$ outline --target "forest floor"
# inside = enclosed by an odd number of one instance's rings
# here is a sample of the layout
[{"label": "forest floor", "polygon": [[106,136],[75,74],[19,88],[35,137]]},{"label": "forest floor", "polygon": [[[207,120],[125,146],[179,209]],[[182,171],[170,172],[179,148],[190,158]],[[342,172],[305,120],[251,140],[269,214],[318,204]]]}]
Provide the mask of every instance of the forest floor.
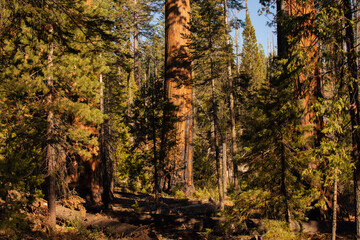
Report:
[{"label": "forest floor", "polygon": [[[173,239],[231,239],[252,240],[261,239],[259,232],[261,233],[261,224],[257,225],[248,235],[233,234],[226,237],[224,235],[227,231],[224,226],[227,218],[218,216],[218,206],[212,200],[182,199],[171,197],[162,197],[159,199],[158,208],[156,208],[155,200],[153,195],[137,193],[116,192],[110,210],[103,212],[96,212],[86,211],[82,205],[83,199],[76,197],[69,201],[65,202],[60,200],[57,209],[57,227],[55,231],[51,231],[46,225],[46,201],[40,199],[34,205],[27,218],[32,223],[31,231],[15,231],[11,233],[4,231],[0,232],[0,240],[5,239],[86,239],[98,240],[113,239],[128,239],[139,240],[156,239],[160,240]],[[331,239],[331,234],[327,233],[323,228],[319,227],[319,223],[310,222],[303,225],[303,232],[296,235],[296,239],[319,240]],[[342,232],[337,239],[353,239],[351,230]],[[279,236],[273,239],[286,239]],[[252,223],[256,223],[255,219]]]}]

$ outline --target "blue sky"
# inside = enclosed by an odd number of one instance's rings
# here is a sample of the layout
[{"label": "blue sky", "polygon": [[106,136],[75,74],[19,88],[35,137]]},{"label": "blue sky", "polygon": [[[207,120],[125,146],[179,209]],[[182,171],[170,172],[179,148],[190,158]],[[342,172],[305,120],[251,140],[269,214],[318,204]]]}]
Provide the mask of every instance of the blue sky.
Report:
[{"label": "blue sky", "polygon": [[[269,27],[266,22],[270,22],[272,20],[272,16],[263,14],[259,16],[258,12],[261,8],[262,7],[258,0],[248,0],[248,6],[251,20],[256,32],[257,39],[259,43],[263,46],[263,50],[265,51],[266,56],[268,56],[268,50],[270,46],[267,45],[274,40],[276,45],[276,37],[273,32],[274,32],[274,27]],[[243,10],[239,13],[238,14],[238,18],[242,20],[245,20],[245,10]],[[240,35],[243,29],[241,27],[240,31]],[[235,43],[235,37],[233,37],[234,41],[234,45]],[[242,38],[240,43],[242,44]]]}]

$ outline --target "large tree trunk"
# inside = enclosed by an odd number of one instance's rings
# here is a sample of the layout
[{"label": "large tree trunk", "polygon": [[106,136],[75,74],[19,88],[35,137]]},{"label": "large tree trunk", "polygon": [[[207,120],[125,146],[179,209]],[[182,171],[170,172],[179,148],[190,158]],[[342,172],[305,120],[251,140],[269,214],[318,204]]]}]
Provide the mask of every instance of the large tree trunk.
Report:
[{"label": "large tree trunk", "polygon": [[[313,34],[308,34],[310,28],[314,25],[315,13],[315,6],[314,1],[306,2],[302,3],[302,2],[288,0],[287,7],[288,14],[294,17],[300,17],[307,16],[305,20],[301,19],[300,26],[298,30],[298,34],[302,34],[298,44],[296,47],[302,51],[307,59],[303,59],[302,68],[302,72],[295,82],[295,92],[301,101],[303,110],[302,123],[304,125],[314,124],[316,126],[313,130],[305,132],[305,136],[314,139],[314,142],[308,146],[318,146],[320,142],[322,123],[319,117],[313,121],[315,114],[312,109],[312,105],[314,101],[321,96],[321,89],[318,71],[319,70],[316,66],[318,49],[317,48],[317,37]],[[314,161],[310,167],[317,167],[318,163]]]},{"label": "large tree trunk", "polygon": [[[188,40],[184,38],[189,32],[187,25],[190,19],[190,0],[166,0],[165,9],[165,83],[166,99],[176,108],[173,110],[167,109],[164,113],[164,131],[162,139],[162,154],[166,164],[173,162],[175,171],[173,179],[180,178],[184,185],[184,190],[187,195],[195,190],[192,179],[192,153],[191,149],[192,141],[192,111],[191,94],[192,90],[191,77],[191,64],[190,55],[188,47]],[[175,148],[170,149],[164,145],[175,140]],[[172,123],[171,119],[174,115],[177,118],[174,126],[174,131],[170,131]]]},{"label": "large tree trunk", "polygon": [[[47,114],[47,140],[45,148],[45,160],[47,164],[47,168],[49,175],[47,178],[48,196],[49,224],[51,228],[55,228],[56,224],[56,155],[54,141],[55,141],[54,137],[55,133],[55,119],[54,114],[52,109],[51,111],[51,106],[53,102],[53,95],[54,89],[53,76],[51,72],[53,65],[53,61],[54,43],[50,42],[49,46],[48,61],[48,69],[49,75],[47,81],[47,87],[49,91],[47,98],[48,113]],[[50,34],[52,34],[53,30],[51,25]]]},{"label": "large tree trunk", "polygon": [[[314,119],[315,114],[312,108],[313,103],[322,96],[321,91],[321,85],[319,77],[319,70],[316,64],[318,60],[317,53],[318,53],[317,44],[317,37],[313,34],[309,34],[310,29],[313,28],[315,16],[315,6],[314,1],[306,2],[287,0],[278,1],[279,12],[278,25],[278,55],[282,58],[287,58],[291,57],[292,48],[296,48],[302,51],[306,58],[300,59],[302,71],[299,76],[295,78],[295,93],[301,101],[303,113],[301,121],[303,125],[309,125],[314,124],[314,129],[305,132],[305,136],[314,142],[309,142],[308,147],[318,146],[321,139],[321,131],[323,124],[321,119],[319,118]],[[284,18],[286,16],[290,16],[299,23],[291,26],[297,31],[294,34],[300,35],[297,44],[290,47],[287,41],[289,28],[286,29]],[[315,168],[319,164],[316,162],[312,162],[309,167]]]},{"label": "large tree trunk", "polygon": [[276,19],[277,25],[277,38],[278,56],[281,60],[282,59],[288,58],[288,45],[287,41],[288,37],[287,35],[286,28],[283,21],[284,17],[288,14],[286,1],[289,1],[287,0],[278,0],[276,1],[277,9],[277,16],[276,14],[277,21]]},{"label": "large tree trunk", "polygon": [[353,175],[354,181],[355,209],[356,233],[357,234],[356,239],[360,239],[360,144],[359,123],[360,125],[359,116],[359,111],[360,107],[359,98],[359,85],[358,78],[357,53],[355,47],[354,29],[352,23],[353,17],[351,1],[349,0],[344,0],[345,16],[347,20],[345,28],[346,30],[346,48],[348,52],[347,59],[350,76],[348,85],[350,101],[350,113],[352,129],[352,146],[353,144],[352,158],[355,166]]}]

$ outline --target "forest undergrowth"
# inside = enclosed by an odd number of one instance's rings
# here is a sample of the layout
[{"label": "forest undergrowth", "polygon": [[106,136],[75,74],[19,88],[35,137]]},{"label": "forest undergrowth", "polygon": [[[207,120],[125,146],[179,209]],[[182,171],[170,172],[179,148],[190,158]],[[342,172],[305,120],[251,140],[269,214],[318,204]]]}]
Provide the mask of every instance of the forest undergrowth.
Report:
[{"label": "forest undergrowth", "polygon": [[[97,211],[93,209],[86,209],[85,201],[75,193],[70,194],[68,198],[57,201],[57,224],[54,230],[47,224],[48,218],[47,201],[41,198],[36,199],[32,204],[21,207],[16,215],[6,215],[10,207],[5,205],[5,201],[1,201],[0,205],[2,217],[0,235],[0,239],[67,239],[71,240],[80,239],[98,240],[131,239],[214,239],[235,239],[250,240],[254,239],[281,240],[303,239],[310,240],[320,240],[331,239],[329,223],[313,222],[301,222],[301,229],[290,229],[286,223],[282,221],[261,219],[254,214],[242,220],[234,218],[234,214],[230,214],[235,204],[228,198],[225,211],[221,212],[217,201],[212,199],[208,192],[201,190],[193,194],[192,198],[187,198],[177,190],[174,194],[163,194],[157,207],[154,194],[125,191],[116,191],[110,209],[106,211]],[[338,239],[354,239],[352,225],[348,223],[340,225]],[[21,198],[21,193],[13,192],[11,197]],[[349,229],[341,229],[342,226]]]}]

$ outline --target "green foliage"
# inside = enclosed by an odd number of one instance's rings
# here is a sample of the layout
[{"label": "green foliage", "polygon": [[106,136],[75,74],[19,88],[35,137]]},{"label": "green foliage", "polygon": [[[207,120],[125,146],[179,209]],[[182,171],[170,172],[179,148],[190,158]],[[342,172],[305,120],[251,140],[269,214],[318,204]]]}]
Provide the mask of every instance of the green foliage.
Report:
[{"label": "green foliage", "polygon": [[204,187],[197,187],[195,193],[193,193],[193,197],[198,198],[203,200],[207,200],[211,199],[214,201],[218,201],[219,199],[218,188],[214,186],[213,187],[209,187],[212,185],[207,185]]},{"label": "green foliage", "polygon": [[[254,211],[263,216],[268,216],[274,218],[282,218],[286,200],[295,218],[303,218],[313,198],[317,196],[315,189],[309,187],[310,183],[303,179],[302,171],[308,168],[310,153],[305,147],[309,140],[304,133],[313,127],[300,124],[301,114],[300,102],[293,95],[294,83],[291,77],[296,71],[286,73],[279,69],[286,70],[286,63],[280,62],[273,62],[270,83],[270,87],[263,88],[249,96],[244,103],[245,110],[242,125],[244,129],[242,137],[243,149],[236,158],[239,164],[247,167],[240,180],[242,193],[233,196],[236,202],[240,199],[264,194],[259,202],[253,200],[253,204],[244,205],[234,212],[240,212],[239,217],[246,217]],[[286,184],[285,189],[287,193],[287,199],[284,195],[283,180]]]},{"label": "green foliage", "polygon": [[257,42],[254,28],[251,22],[250,15],[247,9],[245,21],[245,27],[242,33],[243,37],[243,45],[241,55],[241,62],[240,66],[241,76],[240,74],[241,83],[240,83],[243,88],[251,91],[260,89],[265,82],[266,72],[265,58],[264,53],[261,46]]},{"label": "green foliage", "polygon": [[79,228],[83,227],[81,221],[82,220],[76,217],[71,219],[70,219],[66,221],[66,225],[68,228],[77,229],[81,229]]},{"label": "green foliage", "polygon": [[176,198],[183,199],[185,198],[185,193],[181,190],[176,190],[174,193],[174,195]]},{"label": "green foliage", "polygon": [[[158,175],[162,177],[173,169],[166,169],[161,154],[162,125],[165,111],[171,110],[170,104],[164,101],[163,79],[164,71],[164,16],[160,9],[163,5],[157,1],[139,0],[136,5],[131,1],[92,0],[90,7],[82,1],[69,0],[64,2],[26,0],[22,1],[5,0],[1,2],[0,61],[0,178],[1,220],[1,228],[10,230],[14,236],[28,228],[22,210],[43,192],[39,190],[48,173],[44,156],[45,146],[51,144],[63,149],[66,159],[57,158],[59,183],[63,181],[71,162],[78,157],[89,159],[103,155],[99,130],[106,126],[107,157],[115,161],[115,177],[118,185],[121,181],[133,191],[151,192]],[[266,70],[263,49],[257,42],[250,16],[247,11],[243,35],[244,41],[241,57],[240,75],[234,78],[235,89],[228,89],[226,81],[229,76],[227,65],[233,63],[232,45],[226,43],[228,30],[225,25],[223,0],[193,0],[192,4],[190,28],[190,45],[193,70],[194,136],[193,140],[195,193],[196,198],[218,200],[216,168],[210,139],[212,131],[211,122],[215,117],[218,123],[215,127],[219,134],[218,140],[226,140],[229,124],[228,91],[234,91],[239,152],[233,159],[242,169],[239,179],[240,188],[230,193],[235,205],[228,212],[229,219],[241,225],[247,217],[255,216],[283,219],[287,201],[293,219],[306,219],[306,213],[314,207],[329,209],[332,196],[323,194],[330,191],[337,171],[341,188],[340,194],[349,195],[352,190],[351,178],[354,165],[351,160],[352,144],[349,114],[351,107],[346,87],[349,77],[346,50],[344,46],[344,7],[340,1],[315,1],[316,15],[290,16],[276,19],[278,26],[283,26],[288,33],[286,47],[290,50],[284,60],[274,56],[268,59],[269,65]],[[132,29],[137,26],[140,30],[140,73],[142,85],[137,89],[132,75],[133,67]],[[263,239],[292,239],[296,238],[282,221],[265,221],[266,234]],[[302,120],[307,113],[303,107],[305,98],[312,90],[314,81],[321,82],[321,91],[309,96],[312,114],[310,122],[320,121],[321,129],[316,129],[314,124],[305,125]],[[301,40],[312,35],[318,40],[316,54],[310,59],[309,50],[301,46]],[[47,117],[50,111],[56,118],[53,136],[49,139]],[[229,1],[229,7],[240,9],[239,1]],[[269,12],[274,1],[261,1]],[[50,44],[54,44],[53,61],[49,62]],[[153,26],[155,10],[160,13],[157,26]],[[183,199],[184,193],[179,189],[174,189],[174,195]],[[105,101],[104,109],[100,110],[100,99]],[[82,228],[75,222],[70,224],[74,228]],[[166,147],[170,147],[177,143],[169,141]],[[53,78],[53,87],[48,84],[49,78]],[[138,21],[134,22],[134,12],[138,14]],[[20,198],[10,197],[18,191]],[[137,202],[133,207],[136,211],[140,209]],[[99,82],[100,73],[104,83]],[[319,131],[309,137],[314,130]],[[210,116],[217,110],[216,116]]]},{"label": "green foliage", "polygon": [[251,189],[243,191],[234,192],[231,197],[235,200],[234,205],[229,211],[231,217],[231,221],[241,223],[245,221],[249,217],[255,216],[260,213],[266,216],[269,207],[268,204],[271,195],[271,191],[265,191],[259,188],[260,189]]},{"label": "green foliage", "polygon": [[262,238],[266,240],[278,239],[281,240],[291,240],[300,239],[294,234],[296,233],[291,232],[289,227],[287,223],[285,222],[274,220],[265,220],[263,221],[266,233],[262,235]]},{"label": "green foliage", "polygon": [[225,25],[223,1],[214,0],[210,1],[201,1],[193,1],[192,6],[190,28],[191,33],[189,37],[191,41],[190,47],[191,51],[193,70],[193,84],[195,115],[194,134],[194,176],[195,184],[202,188],[213,188],[216,184],[217,179],[216,175],[215,150],[211,143],[211,124],[215,124],[215,118],[217,122],[215,126],[219,142],[223,141],[227,127],[227,122],[229,118],[226,99],[227,91],[224,81],[228,74],[227,69],[229,57],[232,57],[231,47],[226,44],[227,35],[227,30]]},{"label": "green foliage", "polygon": [[[58,180],[59,195],[65,193],[68,186],[63,186],[67,172],[66,161],[72,161],[77,155],[88,159],[98,154],[98,140],[96,134],[96,126],[104,122],[104,116],[99,109],[100,85],[98,78],[99,72],[108,73],[109,69],[105,64],[104,58],[99,55],[100,46],[110,38],[111,24],[105,18],[104,8],[93,9],[82,1],[66,1],[62,4],[58,4],[52,1],[2,1],[2,9],[9,18],[2,27],[8,30],[0,32],[1,43],[0,62],[1,109],[0,128],[1,136],[0,183],[8,186],[0,190],[0,197],[4,198],[10,190],[24,191],[26,201],[34,199],[41,184],[49,173],[46,167],[47,161],[44,156],[44,150],[48,145],[56,146],[56,168]],[[52,131],[49,135],[47,117],[51,111],[54,115],[54,126]],[[97,29],[93,28],[95,21]]]},{"label": "green foliage", "polygon": [[142,211],[140,206],[139,205],[138,201],[134,201],[136,202],[130,206],[134,209],[134,211],[137,213],[141,213],[141,211]]},{"label": "green foliage", "polygon": [[10,191],[8,196],[5,202],[1,199],[0,206],[0,230],[4,230],[10,239],[19,239],[23,232],[26,232],[30,230],[30,223],[26,220],[26,216],[23,211],[25,202],[23,196],[14,199],[14,194],[17,195],[21,193]]},{"label": "green foliage", "polygon": [[[215,162],[211,161],[209,163],[208,152],[209,147],[210,149],[209,142],[207,137],[208,133],[203,133],[204,130],[209,131],[207,126],[199,125],[196,136],[194,140],[194,161],[193,165],[194,171],[194,180],[196,184],[196,193],[203,190],[215,188],[216,178],[216,169]],[[208,120],[204,119],[201,113],[197,113],[198,120],[206,121]]]}]

